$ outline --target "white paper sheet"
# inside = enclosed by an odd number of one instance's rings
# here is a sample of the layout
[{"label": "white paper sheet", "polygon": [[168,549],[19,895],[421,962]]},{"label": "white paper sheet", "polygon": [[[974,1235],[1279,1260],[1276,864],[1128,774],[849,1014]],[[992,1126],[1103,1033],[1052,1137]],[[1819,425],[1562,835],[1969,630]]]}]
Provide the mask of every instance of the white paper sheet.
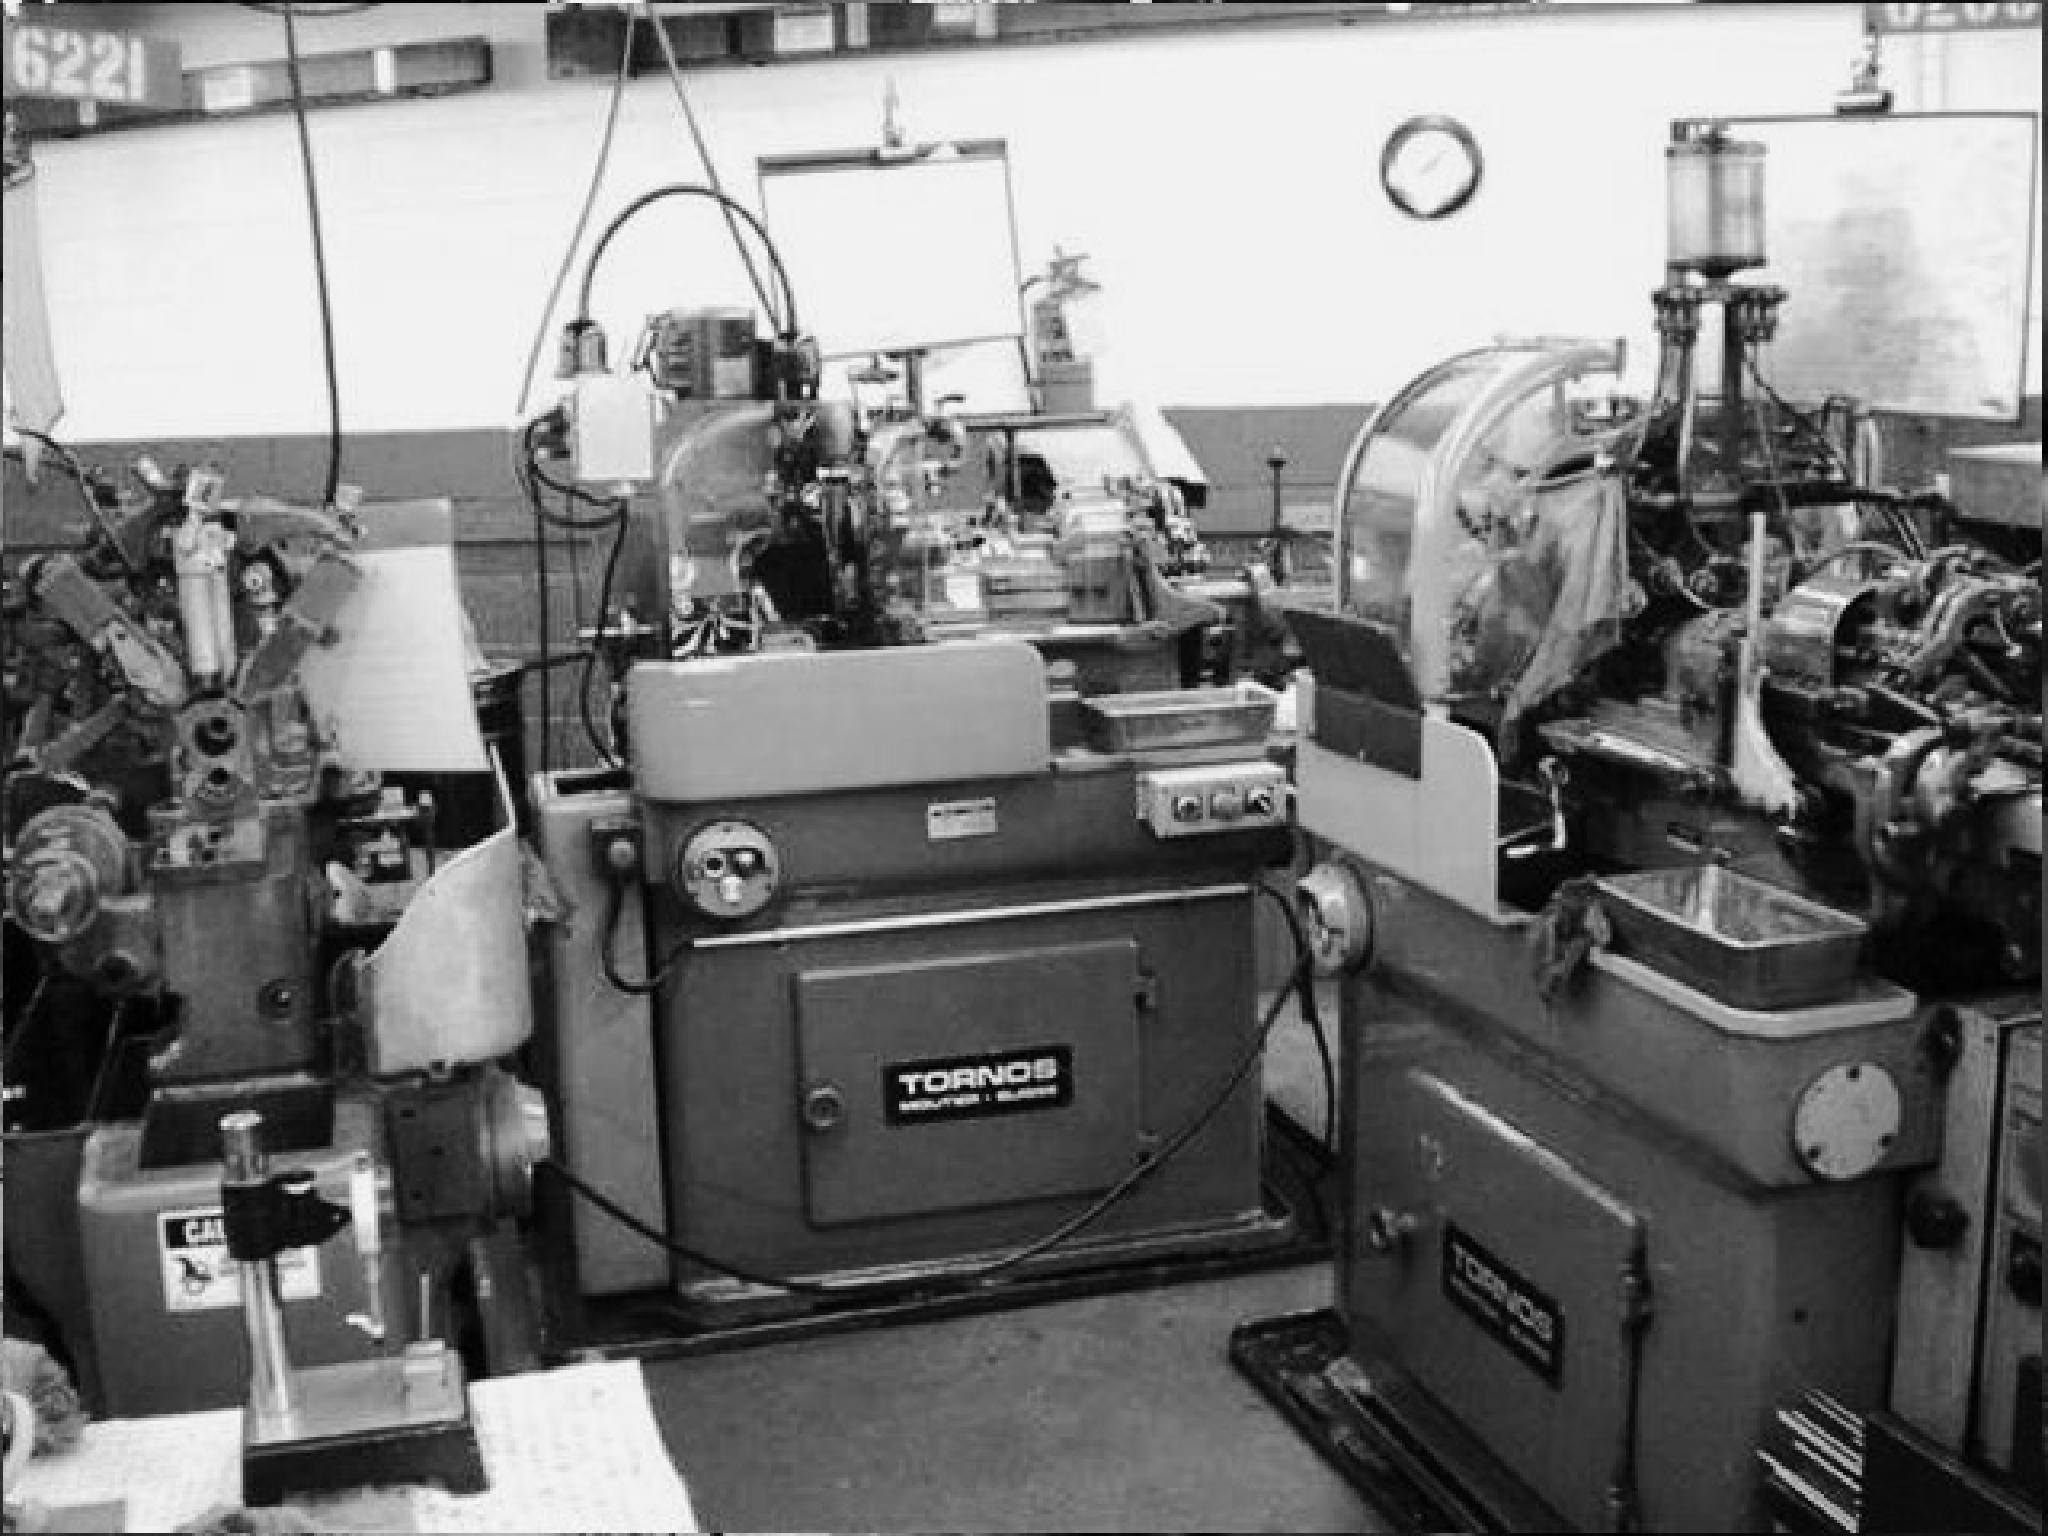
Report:
[{"label": "white paper sheet", "polygon": [[[587,1364],[471,1383],[472,1414],[491,1488],[477,1495],[455,1496],[437,1489],[386,1490],[319,1504],[313,1511],[322,1525],[341,1530],[402,1530],[456,1533],[693,1533],[699,1530],[687,1491],[667,1452],[648,1402],[637,1361]],[[59,1508],[123,1498],[129,1532],[167,1532],[217,1507],[240,1505],[241,1409],[93,1423],[73,1451],[35,1459],[9,1498]],[[407,1519],[392,1523],[401,1506]]]},{"label": "white paper sheet", "polygon": [[352,768],[383,771],[484,772],[489,767],[472,700],[464,623],[452,546],[428,545],[372,550],[353,555],[364,577],[335,620],[336,642],[309,649],[298,671],[318,729],[333,739],[344,761]]}]

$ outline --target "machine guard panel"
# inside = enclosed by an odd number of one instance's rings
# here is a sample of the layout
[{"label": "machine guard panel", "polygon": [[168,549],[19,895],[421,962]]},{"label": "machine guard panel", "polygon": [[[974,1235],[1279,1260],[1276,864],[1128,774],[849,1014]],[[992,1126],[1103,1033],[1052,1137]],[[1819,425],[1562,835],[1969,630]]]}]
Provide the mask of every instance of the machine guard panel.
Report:
[{"label": "machine guard panel", "polygon": [[1560,1157],[1430,1072],[1413,1067],[1386,1082],[1387,1102],[1374,1108],[1365,1207],[1384,1214],[1379,1257],[1361,1252],[1352,1266],[1374,1328],[1395,1339],[1429,1339],[1432,1349],[1410,1353],[1407,1366],[1431,1396],[1489,1446],[1517,1448],[1521,1473],[1535,1491],[1585,1530],[1610,1530],[1633,1501],[1629,1471],[1634,1459],[1636,1366],[1634,1338],[1641,1316],[1646,1226],[1642,1216]]},{"label": "machine guard panel", "polygon": [[814,1224],[832,1225],[1097,1191],[1131,1170],[1140,1148],[1139,946],[1128,940],[1104,940],[930,962],[805,971],[793,978],[799,1042],[807,1215]]}]

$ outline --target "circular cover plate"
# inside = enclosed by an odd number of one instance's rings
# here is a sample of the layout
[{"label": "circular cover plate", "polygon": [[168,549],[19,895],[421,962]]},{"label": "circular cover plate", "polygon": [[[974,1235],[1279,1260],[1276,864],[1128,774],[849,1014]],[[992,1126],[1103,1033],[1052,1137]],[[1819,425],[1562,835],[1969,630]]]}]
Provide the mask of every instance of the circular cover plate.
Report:
[{"label": "circular cover plate", "polygon": [[1881,1163],[1896,1139],[1901,1119],[1901,1096],[1892,1074],[1873,1062],[1837,1065],[1812,1080],[1802,1093],[1794,1112],[1793,1135],[1799,1159],[1814,1175],[1836,1181],[1859,1178]]}]

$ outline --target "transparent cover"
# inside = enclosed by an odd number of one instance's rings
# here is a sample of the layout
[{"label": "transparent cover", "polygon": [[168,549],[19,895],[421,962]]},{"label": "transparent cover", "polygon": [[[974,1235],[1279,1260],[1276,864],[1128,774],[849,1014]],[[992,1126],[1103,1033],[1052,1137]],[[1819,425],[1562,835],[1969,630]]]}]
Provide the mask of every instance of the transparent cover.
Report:
[{"label": "transparent cover", "polygon": [[1354,442],[1338,484],[1339,607],[1388,625],[1402,647],[1425,703],[1500,720],[1503,733],[1610,644],[1629,601],[1624,500],[1616,466],[1630,429],[1585,408],[1583,394],[1567,387],[1590,374],[1614,374],[1621,364],[1618,344],[1542,342],[1498,346],[1454,357],[1421,375],[1380,410]]}]

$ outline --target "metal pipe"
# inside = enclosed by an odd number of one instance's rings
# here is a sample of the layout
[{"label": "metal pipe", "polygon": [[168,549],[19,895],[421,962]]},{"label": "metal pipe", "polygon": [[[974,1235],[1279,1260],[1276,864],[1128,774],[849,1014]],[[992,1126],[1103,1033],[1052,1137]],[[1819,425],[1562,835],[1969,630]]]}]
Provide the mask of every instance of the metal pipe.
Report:
[{"label": "metal pipe", "polygon": [[1197,901],[1250,896],[1254,888],[1242,882],[1148,893],[1138,893],[945,912],[909,914],[708,936],[695,940],[693,949],[709,950],[916,931],[1019,919],[1189,903]]},{"label": "metal pipe", "polygon": [[[256,1261],[236,1261],[243,1304],[243,1319],[250,1360],[250,1408],[260,1426],[290,1420],[298,1410],[285,1333],[279,1277],[274,1256]],[[221,1119],[226,1183],[257,1184],[267,1178],[267,1159],[260,1137],[263,1117],[255,1111],[235,1111]]]}]

